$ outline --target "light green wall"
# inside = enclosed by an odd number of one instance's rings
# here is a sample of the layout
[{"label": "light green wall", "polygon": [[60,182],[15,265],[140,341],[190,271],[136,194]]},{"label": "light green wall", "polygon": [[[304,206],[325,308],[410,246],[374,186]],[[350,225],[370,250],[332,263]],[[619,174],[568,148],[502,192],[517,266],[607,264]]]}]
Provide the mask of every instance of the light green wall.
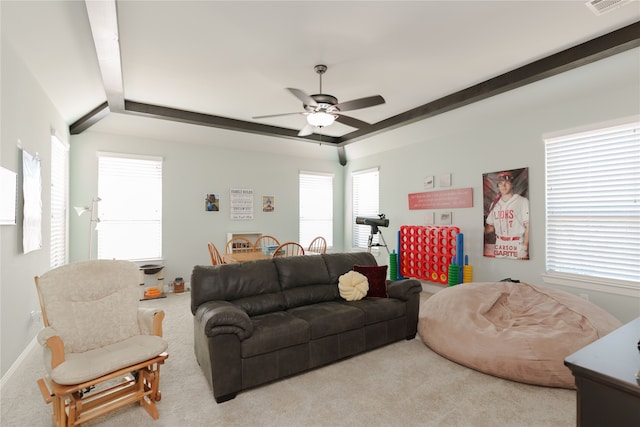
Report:
[{"label": "light green wall", "polygon": [[[453,210],[453,221],[464,231],[467,250],[476,280],[493,280],[511,277],[540,284],[544,268],[544,154],[542,134],[640,113],[640,48],[584,67],[424,121],[347,146],[349,162],[345,168],[332,161],[217,148],[210,145],[185,144],[180,141],[146,140],[128,136],[107,135],[89,131],[71,139],[71,206],[83,205],[96,195],[96,151],[114,151],[162,156],[164,160],[164,228],[163,243],[167,280],[179,275],[189,277],[193,265],[209,263],[205,242],[211,240],[221,247],[228,231],[259,231],[272,233],[284,239],[297,240],[297,176],[299,170],[334,172],[336,177],[335,223],[334,240],[338,250],[349,250],[351,240],[350,171],[380,166],[381,210],[391,219],[391,227],[382,230],[391,248],[396,246],[395,230],[402,224],[423,224],[424,212],[407,210],[407,193],[421,191],[424,176],[452,173],[454,188],[473,187],[474,208]],[[29,312],[39,309],[32,278],[49,268],[49,196],[50,128],[54,127],[66,142],[69,138],[59,114],[21,61],[3,39],[1,68],[1,137],[0,164],[9,169],[19,171],[18,138],[29,152],[38,152],[42,161],[43,249],[24,255],[21,251],[21,216],[18,226],[0,226],[1,374],[5,375],[34,337],[39,327],[31,323]],[[481,255],[481,173],[529,166],[532,234],[530,262],[484,259]],[[248,222],[230,221],[228,209],[228,192],[231,187],[252,187],[256,196],[271,195],[276,196],[276,212],[271,216],[256,210],[256,220]],[[638,299],[590,292],[590,299],[625,321],[640,315]],[[70,261],[84,259],[88,240],[86,219],[70,214]],[[222,194],[223,210],[217,214],[205,213],[202,208],[202,196],[210,190]],[[233,139],[254,138],[226,131],[221,137]],[[387,262],[385,253],[377,259],[381,263]],[[393,149],[380,149],[389,144]]]},{"label": "light green wall", "polygon": [[[50,190],[51,128],[55,129],[56,135],[63,141],[68,141],[68,133],[66,125],[48,98],[4,36],[1,41],[1,79],[0,102],[2,109],[0,124],[1,134],[0,165],[18,173],[17,216],[17,225],[0,225],[0,352],[1,372],[3,376],[43,325],[32,323],[30,315],[32,310],[40,310],[33,277],[49,270]],[[37,155],[41,160],[42,194],[42,228],[43,248],[23,255],[22,240],[22,181],[21,176],[22,152],[18,144],[31,155]]]},{"label": "light green wall", "polygon": [[[454,225],[459,226],[464,234],[465,250],[473,267],[475,281],[495,281],[510,277],[534,284],[545,284],[542,277],[545,272],[545,184],[544,135],[551,133],[640,114],[640,48],[583,67],[412,125],[422,130],[420,137],[408,145],[399,144],[403,131],[384,134],[371,141],[363,141],[374,149],[380,144],[403,146],[390,151],[362,157],[349,163],[345,173],[380,166],[380,206],[391,222],[389,229],[382,229],[388,244],[397,247],[397,231],[401,225],[425,225],[425,210],[408,210],[407,194],[424,191],[423,181],[426,176],[452,173],[452,188],[473,188],[474,208],[452,209]],[[529,187],[531,230],[529,261],[486,258],[482,256],[483,239],[482,173],[529,167]],[[587,293],[590,300],[626,322],[640,316],[640,292],[633,298],[562,286],[553,286],[577,294]],[[350,221],[349,202],[344,221]],[[348,226],[344,238],[350,241],[350,231]]]},{"label": "light green wall", "polygon": [[[223,149],[211,145],[161,141],[89,132],[71,138],[71,205],[85,206],[97,192],[97,152],[102,151],[159,156],[163,158],[163,248],[165,284],[178,275],[188,279],[195,264],[210,264],[206,242],[211,241],[224,253],[227,232],[259,232],[275,236],[281,241],[298,241],[298,175],[300,170],[334,173],[334,239],[338,245],[335,250],[342,250],[341,244],[343,201],[343,168],[336,160],[332,161],[277,155],[266,153],[255,154],[243,151]],[[230,220],[229,194],[231,188],[246,188],[254,191],[254,220]],[[71,261],[86,259],[88,240],[87,218],[71,215],[70,220]],[[205,212],[204,207],[204,195],[211,192],[220,194],[220,212]],[[262,195],[275,196],[275,212],[267,213],[261,211]],[[237,133],[226,132],[226,138],[239,137]]]}]

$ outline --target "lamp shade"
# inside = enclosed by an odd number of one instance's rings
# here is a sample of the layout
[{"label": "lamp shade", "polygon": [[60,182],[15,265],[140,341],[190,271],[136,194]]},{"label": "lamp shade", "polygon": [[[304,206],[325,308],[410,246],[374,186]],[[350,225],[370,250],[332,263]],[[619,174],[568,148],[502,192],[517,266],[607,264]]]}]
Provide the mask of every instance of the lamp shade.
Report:
[{"label": "lamp shade", "polygon": [[335,120],[336,116],[325,112],[319,111],[321,112],[310,113],[312,114],[307,115],[307,120],[309,124],[319,127],[323,127],[331,125]]},{"label": "lamp shade", "polygon": [[74,207],[75,210],[78,215],[79,216],[80,216],[85,212],[91,211],[90,210],[90,208],[85,206],[81,207],[75,206],[77,207]]}]

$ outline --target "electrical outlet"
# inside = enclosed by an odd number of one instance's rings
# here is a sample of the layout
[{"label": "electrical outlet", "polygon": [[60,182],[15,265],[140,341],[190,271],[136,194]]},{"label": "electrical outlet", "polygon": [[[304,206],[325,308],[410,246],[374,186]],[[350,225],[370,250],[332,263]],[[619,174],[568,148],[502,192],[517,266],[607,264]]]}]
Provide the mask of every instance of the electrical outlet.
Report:
[{"label": "electrical outlet", "polygon": [[31,319],[33,323],[42,323],[43,321],[42,313],[43,312],[34,310],[30,312],[31,318]]},{"label": "electrical outlet", "polygon": [[579,296],[580,297],[588,301],[589,301],[589,295],[585,293],[580,293]]}]

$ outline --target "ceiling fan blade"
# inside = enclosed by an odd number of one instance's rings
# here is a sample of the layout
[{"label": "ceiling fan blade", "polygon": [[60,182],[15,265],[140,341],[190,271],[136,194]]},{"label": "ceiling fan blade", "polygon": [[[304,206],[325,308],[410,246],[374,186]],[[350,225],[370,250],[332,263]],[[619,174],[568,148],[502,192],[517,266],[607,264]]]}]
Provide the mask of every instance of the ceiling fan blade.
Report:
[{"label": "ceiling fan blade", "polygon": [[305,114],[301,112],[293,112],[291,113],[286,113],[267,115],[257,116],[253,116],[252,119],[259,119],[275,117],[292,115],[296,115]]},{"label": "ceiling fan blade", "polygon": [[317,104],[315,100],[310,96],[301,90],[293,88],[287,88],[290,92],[306,105],[313,106],[313,107],[317,106]]},{"label": "ceiling fan blade", "polygon": [[310,124],[307,123],[305,127],[301,129],[299,133],[298,132],[298,136],[307,136],[312,134],[314,129],[314,126]]},{"label": "ceiling fan blade", "polygon": [[335,106],[341,111],[346,111],[359,109],[378,105],[386,103],[383,97],[379,95],[367,97],[339,103]]},{"label": "ceiling fan blade", "polygon": [[339,114],[335,120],[341,123],[358,129],[363,128],[365,128],[371,126],[370,124],[361,120],[352,117]]}]

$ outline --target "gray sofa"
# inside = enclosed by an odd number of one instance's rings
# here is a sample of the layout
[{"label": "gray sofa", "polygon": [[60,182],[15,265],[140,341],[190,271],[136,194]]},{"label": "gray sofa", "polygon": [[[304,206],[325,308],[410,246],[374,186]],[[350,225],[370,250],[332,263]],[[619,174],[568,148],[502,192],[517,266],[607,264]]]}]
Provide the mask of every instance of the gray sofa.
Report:
[{"label": "gray sofa", "polygon": [[369,253],[342,253],[278,258],[243,263],[194,267],[191,279],[191,310],[194,316],[194,344],[196,357],[211,387],[218,403],[234,398],[237,392],[314,368],[403,339],[413,339],[416,335],[421,283],[414,279],[387,281],[388,298],[365,298],[358,301],[348,302],[341,298],[337,287],[339,277],[352,269],[354,265],[376,266],[375,258]]}]

